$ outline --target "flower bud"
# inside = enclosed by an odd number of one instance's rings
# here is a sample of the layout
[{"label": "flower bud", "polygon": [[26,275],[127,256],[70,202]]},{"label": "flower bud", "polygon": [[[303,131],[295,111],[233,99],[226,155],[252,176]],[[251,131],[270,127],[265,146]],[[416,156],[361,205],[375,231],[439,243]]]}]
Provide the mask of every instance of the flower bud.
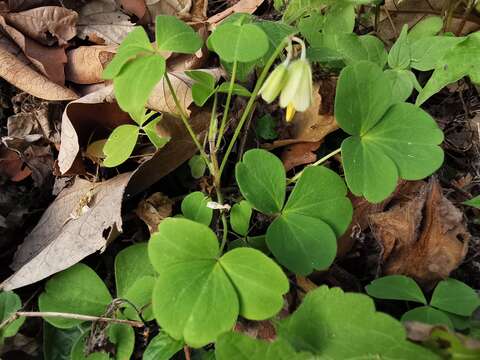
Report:
[{"label": "flower bud", "polygon": [[282,63],[273,70],[265,81],[262,87],[259,92],[262,98],[268,103],[270,103],[274,101],[276,97],[280,94],[285,83],[287,75],[287,66]]},{"label": "flower bud", "polygon": [[313,89],[311,68],[309,62],[305,59],[298,59],[291,63],[289,67],[288,66],[287,78],[280,95],[280,106],[284,108],[290,105],[294,109],[298,111],[305,111],[313,102],[312,97]]}]

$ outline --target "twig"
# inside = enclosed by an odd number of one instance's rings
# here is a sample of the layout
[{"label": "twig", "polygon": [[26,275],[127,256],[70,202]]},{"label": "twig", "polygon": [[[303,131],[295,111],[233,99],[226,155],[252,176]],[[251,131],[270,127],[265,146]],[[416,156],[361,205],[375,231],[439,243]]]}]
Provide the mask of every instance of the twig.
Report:
[{"label": "twig", "polygon": [[4,328],[13,322],[20,317],[55,317],[68,319],[72,319],[84,321],[89,321],[108,322],[129,325],[135,327],[144,327],[143,323],[138,321],[118,319],[78,314],[71,313],[51,312],[33,312],[17,311],[4,321],[0,325],[0,329]]}]

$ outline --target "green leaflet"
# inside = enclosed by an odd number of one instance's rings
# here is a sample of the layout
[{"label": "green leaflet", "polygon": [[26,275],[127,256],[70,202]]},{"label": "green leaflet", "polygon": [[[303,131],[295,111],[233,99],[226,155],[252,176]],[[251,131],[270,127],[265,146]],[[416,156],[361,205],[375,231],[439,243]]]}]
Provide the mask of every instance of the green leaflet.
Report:
[{"label": "green leaflet", "polygon": [[183,200],[181,204],[181,209],[183,214],[186,218],[196,222],[204,224],[208,226],[211,222],[213,214],[213,210],[207,206],[208,202],[212,200],[206,196],[201,192],[197,191],[189,194]]},{"label": "green leaflet", "polygon": [[[103,282],[95,272],[89,266],[79,263],[55,275],[46,283],[45,290],[40,296],[38,300],[38,305],[41,312],[62,312],[98,316],[102,315],[112,300],[110,293]],[[81,323],[81,320],[52,317],[44,319],[51,324],[60,328],[70,328]]]},{"label": "green leaflet", "polygon": [[354,293],[345,293],[340,289],[323,286],[308,293],[300,307],[289,317],[280,323],[279,336],[286,340],[298,351],[309,351],[322,358],[339,359],[372,359],[379,358],[403,360],[416,358],[427,359],[439,359],[436,355],[427,350],[407,341],[404,328],[398,321],[388,315],[376,311],[372,300],[365,295]]},{"label": "green leaflet", "polygon": [[249,23],[243,24],[228,22],[217,27],[215,31],[209,37],[209,44],[220,57],[224,61],[232,63],[235,61],[245,63],[254,61],[265,55],[269,48],[269,42],[267,36],[261,28],[254,24]]},{"label": "green leaflet", "polygon": [[113,130],[103,148],[103,151],[106,157],[103,163],[104,167],[115,167],[126,161],[131,155],[136,145],[140,129],[138,126],[128,124],[119,126]]},{"label": "green leaflet", "polygon": [[437,308],[457,315],[466,316],[470,316],[476,308],[480,306],[480,299],[477,293],[473,289],[462,282],[454,279],[447,279],[440,282],[435,288],[430,304]]},{"label": "green leaflet", "polygon": [[451,320],[449,318],[445,313],[430,306],[422,306],[413,309],[402,315],[401,322],[410,321],[415,321],[433,325],[445,325],[451,329],[453,329],[453,325]]},{"label": "green leaflet", "polygon": [[233,230],[239,235],[246,236],[248,233],[250,223],[250,219],[252,214],[252,207],[248,201],[243,200],[233,205],[230,214],[230,223]]},{"label": "green leaflet", "polygon": [[169,51],[179,53],[193,54],[200,49],[202,45],[202,41],[199,35],[192,28],[182,21],[173,16],[163,15],[157,15],[155,22],[155,30],[157,49],[163,51]]},{"label": "green leaflet", "polygon": [[248,248],[240,248],[229,251],[218,259],[219,248],[218,241],[212,230],[205,225],[185,219],[167,218],[160,224],[158,233],[154,234],[149,243],[149,254],[152,264],[159,274],[153,293],[153,305],[155,317],[160,326],[174,339],[181,340],[194,347],[201,347],[214,340],[222,333],[232,328],[239,314],[248,319],[259,320],[269,318],[278,312],[283,304],[282,295],[288,291],[288,281],[279,266],[259,251]]},{"label": "green leaflet", "polygon": [[464,205],[466,205],[477,208],[480,208],[480,196],[477,196],[467,201],[463,202]]},{"label": "green leaflet", "polygon": [[373,297],[381,299],[403,300],[408,301],[419,302],[426,305],[427,301],[422,291],[416,282],[412,279],[406,276],[400,275],[391,275],[389,276],[385,276],[375,280],[365,287],[367,294]]},{"label": "green leaflet", "polygon": [[[10,291],[6,292],[2,291],[0,294],[0,323],[6,320],[12,315],[16,312],[21,309],[22,305],[21,300],[15,293]],[[5,327],[0,330],[0,346],[3,344],[4,338],[10,337],[15,335],[23,324],[25,320],[25,317],[20,317]]]},{"label": "green leaflet", "polygon": [[268,247],[278,261],[292,271],[298,274],[307,275],[315,269],[326,269],[333,261],[336,254],[336,238],[342,235],[351,221],[352,213],[352,206],[346,195],[346,188],[341,178],[334,172],[324,167],[313,167],[305,169],[288,200],[284,206],[286,180],[285,171],[281,162],[276,156],[264,150],[255,149],[245,152],[242,162],[238,163],[236,167],[236,179],[242,194],[256,209],[266,214],[273,214],[277,216],[267,230],[266,239]]},{"label": "green leaflet", "polygon": [[469,76],[473,83],[480,83],[480,65],[478,61],[480,57],[480,32],[475,32],[467,37],[465,40],[457,44],[448,51],[442,59],[437,64],[431,77],[419,95],[416,101],[416,105],[420,105],[433,95],[449,84],[459,80],[465,76]]},{"label": "green leaflet", "polygon": [[183,348],[183,342],[175,340],[168,336],[165,332],[161,330],[149,343],[143,354],[142,360],[169,360],[178,352]]},{"label": "green leaflet", "polygon": [[341,128],[352,136],[342,142],[342,155],[347,185],[354,194],[364,196],[371,202],[380,202],[393,192],[399,179],[416,180],[426,177],[438,169],[443,162],[443,150],[438,146],[443,140],[443,134],[436,123],[427,113],[411,104],[394,102],[390,81],[377,65],[369,62],[360,62],[343,68],[338,82],[335,103],[335,116]]}]

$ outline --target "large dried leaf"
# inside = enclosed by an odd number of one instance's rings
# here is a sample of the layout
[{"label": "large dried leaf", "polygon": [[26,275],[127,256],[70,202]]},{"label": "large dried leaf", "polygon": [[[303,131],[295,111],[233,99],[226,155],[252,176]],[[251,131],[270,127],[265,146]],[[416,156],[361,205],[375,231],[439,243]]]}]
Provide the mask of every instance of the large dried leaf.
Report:
[{"label": "large dried leaf", "polygon": [[103,82],[102,73],[107,64],[111,61],[115,54],[116,50],[115,46],[94,45],[92,46],[82,46],[67,52],[68,61],[65,70],[66,81],[68,80],[78,84],[93,84]]},{"label": "large dried leaf", "polygon": [[[45,212],[37,225],[18,249],[11,267],[17,272],[0,285],[2,289],[13,289],[33,283],[71,266],[91,254],[106,247],[108,238],[112,232],[122,228],[121,207],[124,191],[132,173],[125,173],[103,183],[93,184],[86,180],[77,179],[72,187],[62,191],[57,198]],[[70,219],[71,215],[76,214],[78,207],[88,206],[88,210],[77,219]],[[90,201],[86,201],[90,191],[93,195]]]},{"label": "large dried leaf", "polygon": [[17,46],[13,44],[10,40],[0,35],[0,76],[10,83],[22,90],[34,96],[42,99],[54,101],[67,100],[73,100],[79,97],[73,91],[63,86],[56,84],[32,68],[32,64],[25,57]]},{"label": "large dried leaf", "polygon": [[470,236],[463,222],[463,216],[461,211],[442,195],[442,190],[437,181],[432,179],[428,184],[424,183],[420,188],[409,194],[403,194],[405,200],[401,201],[385,212],[374,214],[369,217],[371,229],[378,242],[383,246],[383,271],[387,274],[401,274],[409,276],[426,287],[430,287],[439,280],[448,277],[450,273],[460,265],[466,253]]},{"label": "large dried leaf", "polygon": [[192,0],[167,0],[169,1],[161,0],[146,0],[146,4],[149,11],[153,19],[158,15],[168,15],[177,16],[181,18],[189,17],[190,11],[192,7]]},{"label": "large dried leaf", "polygon": [[128,15],[121,12],[119,7],[115,0],[90,0],[87,4],[83,6],[79,13],[79,17],[77,25],[78,36],[83,39],[87,39],[92,42],[101,45],[105,45],[120,44],[126,35],[133,29],[134,25],[129,19]]},{"label": "large dried leaf", "polygon": [[40,72],[53,82],[60,85],[63,85],[65,80],[64,71],[64,64],[68,61],[64,49],[60,47],[50,47],[44,46],[29,38],[13,27],[7,24],[4,18],[0,15],[0,26],[20,48],[26,56]]},{"label": "large dried leaf", "polygon": [[143,18],[145,15],[147,10],[145,0],[116,0],[120,2],[122,9],[126,11],[127,13],[135,15],[139,20]]},{"label": "large dried leaf", "polygon": [[216,25],[217,24],[229,16],[234,13],[244,13],[253,14],[258,7],[265,1],[263,0],[240,0],[232,6],[219,13],[216,14],[208,18],[207,22],[212,25]]},{"label": "large dried leaf", "polygon": [[25,35],[45,45],[54,45],[57,41],[59,45],[64,45],[76,35],[76,23],[78,16],[76,12],[57,6],[44,6],[17,13],[9,13],[4,16],[8,24],[14,27]]}]

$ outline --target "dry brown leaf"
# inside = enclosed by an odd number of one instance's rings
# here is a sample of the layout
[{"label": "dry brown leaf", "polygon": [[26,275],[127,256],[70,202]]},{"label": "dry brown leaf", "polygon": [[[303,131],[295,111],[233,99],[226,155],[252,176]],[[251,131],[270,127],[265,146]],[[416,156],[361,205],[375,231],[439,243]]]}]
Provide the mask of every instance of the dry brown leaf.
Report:
[{"label": "dry brown leaf", "polygon": [[213,26],[219,23],[229,16],[234,13],[244,13],[253,14],[258,7],[265,1],[263,0],[240,0],[234,5],[219,13],[214,15],[207,19],[208,23]]},{"label": "dry brown leaf", "polygon": [[121,6],[127,13],[135,15],[139,20],[143,18],[146,14],[147,10],[145,0],[119,0]]},{"label": "dry brown leaf", "polygon": [[40,44],[25,36],[16,29],[6,23],[4,18],[0,15],[0,26],[20,48],[26,56],[40,72],[56,84],[63,85],[65,81],[64,70],[64,65],[67,61],[65,50],[60,47],[47,47]]},{"label": "dry brown leaf", "polygon": [[321,142],[310,142],[298,143],[286,146],[283,150],[281,154],[281,159],[284,165],[286,171],[288,171],[299,165],[311,164],[317,160],[317,156],[314,152],[321,146]]},{"label": "dry brown leaf", "polygon": [[57,6],[44,6],[17,13],[9,13],[5,15],[7,23],[23,33],[25,35],[45,45],[54,45],[57,41],[59,45],[66,45],[76,34],[76,23],[78,16],[76,12]]},{"label": "dry brown leaf", "polygon": [[116,48],[115,46],[93,45],[95,46],[82,46],[67,52],[68,62],[65,68],[65,72],[66,80],[68,80],[78,84],[94,84],[103,82],[102,73],[107,64],[111,61],[115,54]]},{"label": "dry brown leaf", "polygon": [[120,8],[114,0],[91,0],[80,9],[77,25],[78,36],[83,39],[86,39],[96,44],[103,45],[111,45],[120,44],[127,34],[133,29],[134,25],[126,14],[120,11]]},{"label": "dry brown leaf", "polygon": [[0,76],[10,83],[22,90],[36,97],[47,100],[54,101],[73,100],[79,97],[73,91],[63,86],[56,84],[32,68],[32,64],[26,59],[18,48],[8,39],[0,35]]},{"label": "dry brown leaf", "polygon": [[149,12],[153,20],[158,15],[169,15],[176,16],[182,18],[189,17],[192,6],[192,0],[146,0],[146,4]]},{"label": "dry brown leaf", "polygon": [[157,192],[147,198],[140,201],[135,211],[138,217],[144,221],[147,225],[151,234],[157,231],[159,225],[164,219],[168,217],[172,214],[173,201],[166,196],[161,193]]},{"label": "dry brown leaf", "polygon": [[[96,184],[78,178],[73,186],[62,191],[56,199],[45,212],[39,222],[17,251],[11,266],[16,272],[1,284],[0,288],[7,290],[25,286],[43,279],[55,273],[70,267],[87,256],[106,247],[110,235],[113,231],[122,229],[121,206],[123,198],[123,193],[132,173],[126,173],[104,182]],[[90,191],[93,191],[93,196],[88,206],[89,210],[76,220],[70,219],[71,215]]]},{"label": "dry brown leaf", "polygon": [[386,212],[374,214],[369,217],[370,226],[375,237],[383,248],[383,270],[385,274],[403,274],[413,278],[422,285],[428,288],[432,286],[441,279],[448,277],[450,273],[460,265],[466,253],[470,236],[463,222],[462,212],[443,196],[441,187],[436,180],[432,179],[429,183],[423,183],[420,188],[409,194],[403,194],[403,199]]},{"label": "dry brown leaf", "polygon": [[313,104],[304,112],[297,112],[294,117],[289,133],[289,138],[277,140],[270,144],[266,145],[265,148],[272,149],[279,147],[298,143],[323,141],[326,136],[339,128],[337,123],[333,115],[333,99],[335,92],[334,80],[327,80],[322,82],[318,82],[314,84]]},{"label": "dry brown leaf", "polygon": [[3,147],[0,147],[0,177],[6,177],[12,181],[17,182],[23,180],[28,177],[32,174],[31,170],[28,168],[24,162],[16,152]]}]

